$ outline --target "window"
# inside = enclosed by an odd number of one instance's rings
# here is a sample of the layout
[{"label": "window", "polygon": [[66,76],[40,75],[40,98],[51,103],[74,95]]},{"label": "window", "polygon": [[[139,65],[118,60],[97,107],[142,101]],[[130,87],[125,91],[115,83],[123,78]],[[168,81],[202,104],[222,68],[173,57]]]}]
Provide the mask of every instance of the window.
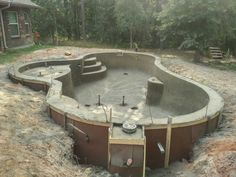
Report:
[{"label": "window", "polygon": [[8,23],[10,31],[10,36],[13,37],[19,37],[20,35],[19,30],[18,17],[17,12],[13,11],[8,11],[8,17],[9,25]]},{"label": "window", "polygon": [[24,13],[25,29],[25,33],[28,34],[30,34],[30,22],[29,17],[27,13]]}]

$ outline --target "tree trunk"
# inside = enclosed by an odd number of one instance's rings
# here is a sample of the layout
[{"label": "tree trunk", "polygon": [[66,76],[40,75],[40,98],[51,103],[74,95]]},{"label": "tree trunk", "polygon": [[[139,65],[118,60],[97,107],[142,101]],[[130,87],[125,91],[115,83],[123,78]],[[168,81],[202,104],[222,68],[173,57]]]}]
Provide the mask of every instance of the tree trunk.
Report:
[{"label": "tree trunk", "polygon": [[80,39],[80,19],[79,21],[80,14],[79,16],[80,11],[79,6],[80,8],[79,4],[75,10],[75,16],[76,28],[75,26],[76,30],[76,39]]},{"label": "tree trunk", "polygon": [[130,47],[132,50],[133,46],[133,30],[131,26],[130,31]]},{"label": "tree trunk", "polygon": [[54,14],[54,18],[55,22],[54,20],[55,26],[55,35],[56,43],[55,43],[58,47],[58,32],[57,23],[57,19],[56,14]]},{"label": "tree trunk", "polygon": [[53,14],[54,18],[53,16],[54,20],[54,31],[53,32],[54,36],[53,40],[53,44],[58,45],[58,36],[57,23],[57,19],[56,12],[57,14],[56,10]]},{"label": "tree trunk", "polygon": [[64,0],[64,12],[66,19],[69,19],[64,23],[66,24],[65,27],[67,34],[68,41],[69,40],[73,39],[72,38],[72,27],[71,20],[69,20],[71,17],[71,13],[69,12],[73,9],[70,9],[69,3],[68,0]]},{"label": "tree trunk", "polygon": [[1,26],[0,28],[0,51],[4,51],[3,37],[2,35]]},{"label": "tree trunk", "polygon": [[81,23],[82,27],[82,35],[84,41],[86,38],[85,23],[85,13],[84,4],[84,0],[81,0],[81,19],[82,25]]},{"label": "tree trunk", "polygon": [[195,50],[194,58],[194,62],[198,63],[199,61],[200,63],[201,55],[201,51],[198,49]]},{"label": "tree trunk", "polygon": [[73,19],[72,23],[73,22],[72,26],[74,37],[75,41],[76,40],[80,39],[80,26],[79,19],[80,5],[78,0],[74,0],[72,4],[72,7],[71,7],[73,10]]},{"label": "tree trunk", "polygon": [[236,56],[236,42],[234,42],[233,45],[233,55]]},{"label": "tree trunk", "polygon": [[72,36],[71,29],[67,29],[66,32],[67,30],[67,39],[70,40],[72,39]]},{"label": "tree trunk", "polygon": [[55,44],[55,34],[53,30],[51,34],[52,43]]}]

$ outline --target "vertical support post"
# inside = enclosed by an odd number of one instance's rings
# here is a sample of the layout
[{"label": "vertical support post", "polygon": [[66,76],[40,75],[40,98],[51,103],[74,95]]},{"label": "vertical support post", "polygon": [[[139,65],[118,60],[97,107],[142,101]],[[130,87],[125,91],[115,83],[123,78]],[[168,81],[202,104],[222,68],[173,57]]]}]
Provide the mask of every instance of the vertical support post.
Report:
[{"label": "vertical support post", "polygon": [[172,127],[171,128],[172,124],[172,117],[168,117],[167,133],[166,134],[166,149],[165,158],[165,162],[164,167],[167,168],[168,168],[169,164],[170,151],[171,141]]},{"label": "vertical support post", "polygon": [[222,109],[219,113],[218,117],[217,126],[217,128],[220,124],[222,120]]},{"label": "vertical support post", "polygon": [[46,92],[46,84],[43,84],[43,91]]},{"label": "vertical support post", "polygon": [[108,135],[108,160],[107,169],[109,170],[111,162],[111,158],[110,145],[110,139],[112,136],[113,128],[113,124],[111,124],[109,128]]},{"label": "vertical support post", "polygon": [[112,123],[112,108],[110,108],[110,123]]},{"label": "vertical support post", "polygon": [[122,101],[122,106],[125,106],[125,96],[123,96]]},{"label": "vertical support post", "polygon": [[64,129],[67,130],[68,129],[67,126],[68,118],[67,117],[67,113],[64,113]]},{"label": "vertical support post", "polygon": [[47,112],[50,118],[52,118],[51,108],[50,105],[48,105],[47,110]]},{"label": "vertical support post", "polygon": [[109,131],[108,137],[109,135],[108,142],[108,161],[107,168],[109,171],[111,158],[110,149],[110,145],[109,141],[111,134],[110,136],[111,132],[110,134],[111,128],[110,126],[108,133]]},{"label": "vertical support post", "polygon": [[98,103],[97,103],[99,107],[101,105],[100,96],[99,94],[98,96]]},{"label": "vertical support post", "polygon": [[211,132],[211,127],[210,123],[211,117],[207,116],[208,110],[208,106],[207,104],[206,109],[205,117],[207,120],[207,127],[206,134],[212,133]]},{"label": "vertical support post", "polygon": [[145,132],[145,128],[146,127],[142,126],[143,134],[142,135],[144,139],[144,151],[143,164],[143,177],[145,177],[146,163],[146,139]]},{"label": "vertical support post", "polygon": [[51,83],[50,87],[52,87],[53,83],[52,75],[50,75],[50,85]]}]

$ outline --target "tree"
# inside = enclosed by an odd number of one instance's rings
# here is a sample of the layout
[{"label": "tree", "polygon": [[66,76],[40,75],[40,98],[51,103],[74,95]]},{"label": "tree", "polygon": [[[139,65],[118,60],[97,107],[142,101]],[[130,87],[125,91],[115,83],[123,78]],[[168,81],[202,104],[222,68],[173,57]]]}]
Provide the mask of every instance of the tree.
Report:
[{"label": "tree", "polygon": [[116,23],[116,19],[114,14],[115,4],[115,0],[88,0],[87,2],[86,17],[88,29],[87,30],[89,38],[101,42],[114,43],[118,42],[119,37],[119,33],[117,29]]},{"label": "tree", "polygon": [[[55,30],[55,7],[55,2],[51,1],[52,0],[45,2],[47,1],[34,0],[34,2],[35,2],[44,8],[36,10],[32,13],[33,21],[32,20],[33,26],[33,31],[39,31],[41,35],[41,37],[45,38],[49,37],[54,38]],[[45,18],[46,17],[48,18]]]},{"label": "tree", "polygon": [[146,17],[146,15],[143,7],[140,1],[136,0],[116,0],[115,9],[115,14],[117,22],[117,25],[121,31],[126,33],[129,32],[129,36],[130,48],[133,48],[133,44],[135,33],[140,29],[142,29],[143,22],[145,21]]},{"label": "tree", "polygon": [[181,48],[181,49],[188,48],[201,50],[205,49],[210,45],[223,47],[227,50],[229,48],[236,51],[236,1],[234,0],[143,0],[46,0],[32,0],[43,8],[32,12],[34,30],[40,32],[42,38],[51,38],[54,42],[57,36],[63,39],[67,38],[77,40],[83,39],[121,45],[123,46],[128,43],[131,49],[133,46],[133,41],[142,47]]},{"label": "tree", "polygon": [[32,0],[42,7],[41,9],[36,10],[32,12],[33,20],[34,31],[39,31],[42,37],[46,38],[51,37],[53,41],[58,41],[54,39],[58,37],[59,36],[67,36],[68,39],[72,39],[74,36],[75,40],[80,38],[80,34],[79,25],[80,27],[79,18],[79,0],[50,0],[46,1],[42,0]]},{"label": "tree", "polygon": [[86,35],[85,24],[85,4],[84,0],[82,0],[80,1],[81,11],[81,23],[82,31],[81,29],[82,33],[82,38],[85,39],[86,39]]},{"label": "tree", "polygon": [[233,29],[236,29],[235,20],[236,14],[235,10],[236,6],[236,1],[232,0],[192,0],[169,0],[169,1],[158,16],[157,20],[161,22],[161,26],[160,29],[163,43],[169,47],[175,47],[180,46],[184,48],[193,47],[200,49],[204,49],[211,45],[224,46],[227,38],[235,38],[235,33]]}]

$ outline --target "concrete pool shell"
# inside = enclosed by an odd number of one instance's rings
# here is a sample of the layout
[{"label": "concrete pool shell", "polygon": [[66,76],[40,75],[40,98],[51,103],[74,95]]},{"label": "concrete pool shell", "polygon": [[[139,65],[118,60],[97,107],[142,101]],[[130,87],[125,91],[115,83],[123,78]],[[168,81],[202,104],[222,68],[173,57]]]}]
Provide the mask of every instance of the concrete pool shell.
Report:
[{"label": "concrete pool shell", "polygon": [[[36,90],[43,90],[47,93],[46,100],[50,117],[58,124],[64,127],[68,130],[75,141],[74,150],[75,154],[79,156],[79,162],[102,166],[107,169],[112,173],[119,173],[123,176],[141,176],[145,175],[145,166],[153,169],[167,167],[171,162],[190,158],[193,145],[199,138],[216,129],[220,121],[221,113],[224,103],[222,98],[213,90],[207,87],[171,72],[161,65],[159,57],[153,55],[140,53],[125,52],[98,53],[88,54],[72,60],[61,60],[41,61],[19,64],[9,69],[9,76],[14,82],[19,82]],[[108,89],[112,90],[114,83],[127,79],[128,85],[122,83],[126,91],[119,94],[119,90],[115,92],[108,94],[101,89],[91,88],[94,84],[101,83],[101,88],[103,84],[108,83]],[[131,119],[137,126],[136,133],[130,134],[122,132],[122,124],[126,121]],[[148,84],[152,84],[152,82],[157,82],[158,88],[163,87],[158,92],[162,94],[153,95],[149,90]],[[132,95],[132,83],[128,83],[134,79],[138,73],[142,82],[136,82],[137,90]],[[156,96],[157,102],[152,104],[144,100],[149,97],[151,99]],[[123,107],[119,105],[122,101],[123,94],[125,96],[127,105]],[[97,101],[97,94],[101,94],[101,106],[96,105]],[[135,96],[137,94],[143,95],[137,99],[133,99],[129,95]],[[118,94],[117,99],[105,99],[107,98]],[[90,94],[85,91],[91,89]],[[130,109],[136,107],[138,109]],[[158,114],[159,110],[162,114]]]}]

